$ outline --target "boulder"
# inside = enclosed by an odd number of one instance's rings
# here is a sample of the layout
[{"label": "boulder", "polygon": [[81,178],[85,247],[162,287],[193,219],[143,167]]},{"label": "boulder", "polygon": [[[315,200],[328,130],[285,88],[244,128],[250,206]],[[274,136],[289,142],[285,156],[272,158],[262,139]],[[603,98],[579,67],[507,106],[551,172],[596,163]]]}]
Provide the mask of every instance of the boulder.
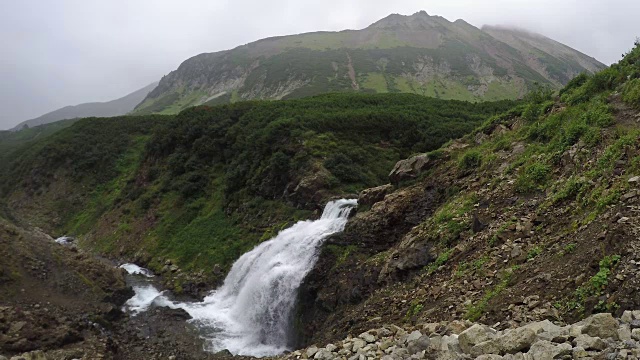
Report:
[{"label": "boulder", "polygon": [[527,354],[529,359],[536,360],[550,360],[554,359],[559,358],[565,355],[571,355],[572,351],[572,346],[566,343],[562,344],[555,344],[548,341],[543,340],[535,343],[531,347]]},{"label": "boulder", "polygon": [[321,360],[332,360],[336,357],[331,352],[325,349],[321,349],[315,354],[314,359]]},{"label": "boulder", "polygon": [[389,179],[392,184],[397,184],[401,181],[417,177],[420,173],[427,170],[433,166],[435,162],[429,158],[429,154],[423,153],[424,154],[419,154],[407,159],[398,161],[392,170],[389,175]]},{"label": "boulder", "polygon": [[507,353],[514,354],[519,352],[530,348],[536,340],[536,332],[530,328],[522,327],[508,331],[503,335],[499,337],[497,341],[500,345],[502,353]]},{"label": "boulder", "polygon": [[411,340],[407,342],[407,348],[409,352],[409,354],[413,355],[428,349],[430,345],[430,340],[428,336],[421,335],[418,339]]},{"label": "boulder", "polygon": [[384,185],[372,188],[366,189],[360,192],[358,199],[358,205],[363,206],[370,206],[384,199],[384,197],[394,189],[393,185],[389,184]]},{"label": "boulder", "polygon": [[615,340],[619,340],[618,333],[618,323],[616,319],[609,313],[602,313],[598,314],[595,314],[584,320],[584,326],[581,333],[585,334],[603,339],[613,338]]},{"label": "boulder", "polygon": [[477,344],[493,339],[494,335],[487,327],[477,324],[475,324],[469,328],[459,334],[458,339],[459,344],[462,351],[466,353],[470,353],[472,347]]},{"label": "boulder", "polygon": [[499,360],[503,359],[503,357],[499,355],[491,354],[487,354],[485,355],[481,355],[476,357],[476,360]]},{"label": "boulder", "polygon": [[485,354],[495,354],[497,355],[501,353],[501,347],[499,341],[492,339],[477,344],[470,348],[469,354],[475,357]]},{"label": "boulder", "polygon": [[597,337],[592,337],[586,334],[582,334],[575,338],[574,343],[575,347],[580,347],[586,350],[596,350],[600,351],[605,349],[607,345],[603,340]]},{"label": "boulder", "polygon": [[306,351],[307,358],[312,358],[318,351],[318,347],[314,346],[310,346]]}]

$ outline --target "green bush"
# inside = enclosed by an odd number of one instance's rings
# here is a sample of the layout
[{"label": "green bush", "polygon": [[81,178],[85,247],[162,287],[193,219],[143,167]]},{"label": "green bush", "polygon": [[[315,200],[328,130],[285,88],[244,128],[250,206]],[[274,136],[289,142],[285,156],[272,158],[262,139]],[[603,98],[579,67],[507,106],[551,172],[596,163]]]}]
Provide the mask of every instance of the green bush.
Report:
[{"label": "green bush", "polygon": [[458,169],[464,172],[472,170],[479,167],[482,163],[482,156],[480,152],[476,150],[469,150],[461,158],[458,163]]},{"label": "green bush", "polygon": [[540,189],[540,187],[546,184],[550,177],[551,169],[548,165],[538,162],[534,162],[523,169],[515,183],[516,191],[522,193],[528,193]]},{"label": "green bush", "polygon": [[640,79],[633,79],[628,81],[623,88],[622,93],[622,100],[631,105],[636,107],[640,107]]}]

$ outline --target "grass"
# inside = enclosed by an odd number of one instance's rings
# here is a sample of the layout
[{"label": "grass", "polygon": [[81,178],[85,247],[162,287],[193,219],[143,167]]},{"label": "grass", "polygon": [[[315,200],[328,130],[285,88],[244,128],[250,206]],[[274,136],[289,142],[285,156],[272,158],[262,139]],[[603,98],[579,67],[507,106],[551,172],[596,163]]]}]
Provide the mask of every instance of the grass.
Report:
[{"label": "grass", "polygon": [[517,269],[517,267],[511,267],[502,280],[491,289],[487,291],[479,301],[467,307],[464,318],[473,322],[477,321],[483,316],[490,301],[495,297],[502,293],[508,286],[512,278],[513,274]]}]

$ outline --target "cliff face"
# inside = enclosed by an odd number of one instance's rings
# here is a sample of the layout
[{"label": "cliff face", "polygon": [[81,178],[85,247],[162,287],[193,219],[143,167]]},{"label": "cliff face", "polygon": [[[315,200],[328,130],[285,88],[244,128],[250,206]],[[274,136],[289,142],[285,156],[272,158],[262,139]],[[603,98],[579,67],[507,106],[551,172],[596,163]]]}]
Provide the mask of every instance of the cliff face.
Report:
[{"label": "cliff face", "polygon": [[243,100],[296,98],[328,92],[404,92],[449,99],[477,101],[519,98],[529,91],[535,82],[559,88],[579,73],[596,71],[605,67],[596,60],[545,37],[514,30],[491,28],[479,29],[461,20],[450,22],[444,18],[420,12],[410,16],[391,15],[362,30],[347,30],[339,32],[320,32],[264,39],[226,51],[198,55],[185,61],[180,67],[163,78],[158,86],[136,109],[137,113],[175,113],[186,107],[205,103],[214,104]]}]

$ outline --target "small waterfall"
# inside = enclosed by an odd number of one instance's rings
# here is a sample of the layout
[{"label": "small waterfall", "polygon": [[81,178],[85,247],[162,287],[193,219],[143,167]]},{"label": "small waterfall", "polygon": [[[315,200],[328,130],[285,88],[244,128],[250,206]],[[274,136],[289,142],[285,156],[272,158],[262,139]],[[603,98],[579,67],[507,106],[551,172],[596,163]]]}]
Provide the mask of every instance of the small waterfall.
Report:
[{"label": "small waterfall", "polygon": [[193,317],[192,321],[200,327],[203,335],[209,342],[211,352],[227,349],[234,354],[258,356],[276,355],[288,349],[287,342],[290,338],[291,318],[300,284],[306,275],[315,265],[322,242],[330,235],[343,230],[349,213],[357,204],[356,200],[341,199],[327,204],[320,219],[313,221],[301,221],[282,231],[274,238],[262,243],[243,255],[236,261],[221,287],[215,290],[200,303],[176,303],[161,296],[155,301],[176,308],[183,308]]}]

